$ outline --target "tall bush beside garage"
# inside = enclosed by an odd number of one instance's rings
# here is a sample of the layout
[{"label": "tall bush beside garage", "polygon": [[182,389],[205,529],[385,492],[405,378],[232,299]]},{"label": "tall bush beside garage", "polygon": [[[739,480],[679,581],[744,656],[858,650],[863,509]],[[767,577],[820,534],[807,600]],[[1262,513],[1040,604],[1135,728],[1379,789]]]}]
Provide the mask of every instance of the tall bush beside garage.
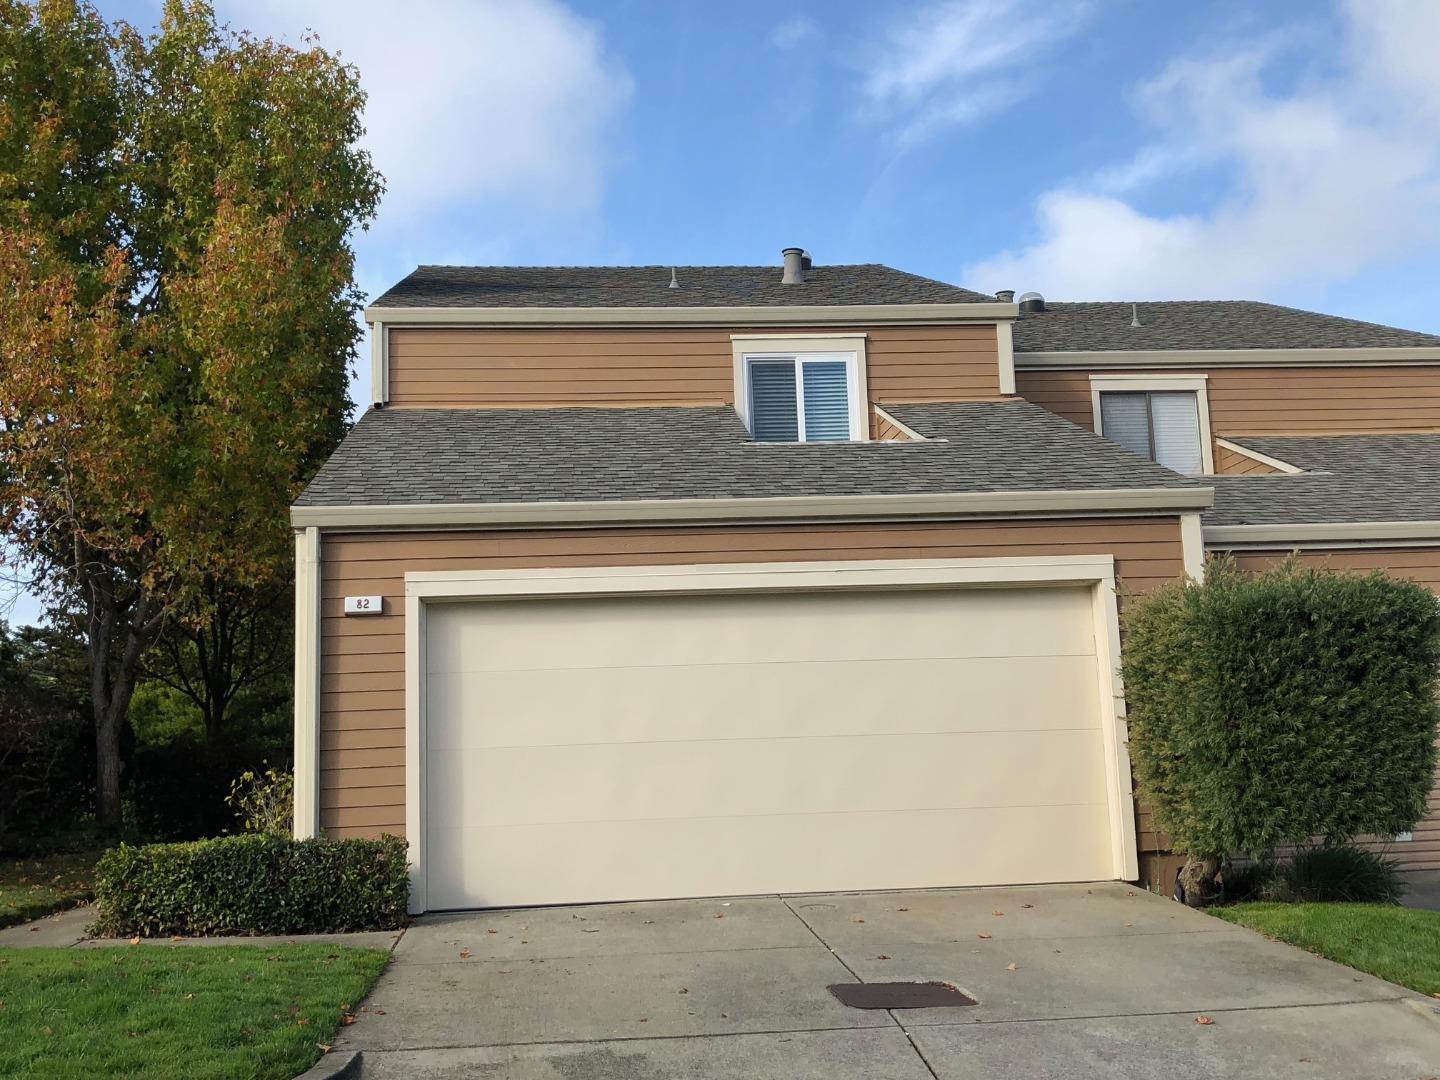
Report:
[{"label": "tall bush beside garage", "polygon": [[1435,596],[1420,586],[1376,573],[1366,577],[1305,568],[1293,560],[1251,577],[1223,558],[1208,565],[1205,583],[1177,582],[1128,605],[1123,673],[1129,710],[1130,747],[1140,800],[1151,808],[1157,829],[1170,835],[1173,850],[1189,857],[1180,877],[1190,903],[1211,899],[1221,859],[1236,852],[1263,858],[1283,845],[1345,842],[1363,834],[1388,835],[1409,830],[1423,816],[1434,775],[1440,664],[1440,613]]}]

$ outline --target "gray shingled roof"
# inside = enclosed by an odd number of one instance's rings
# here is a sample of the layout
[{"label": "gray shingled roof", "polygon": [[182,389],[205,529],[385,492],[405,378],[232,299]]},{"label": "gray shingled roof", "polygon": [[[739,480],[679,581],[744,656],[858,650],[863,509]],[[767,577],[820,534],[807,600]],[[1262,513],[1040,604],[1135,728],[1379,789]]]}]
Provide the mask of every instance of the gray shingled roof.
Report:
[{"label": "gray shingled roof", "polygon": [[996,303],[996,298],[877,264],[815,265],[803,284],[783,285],[780,264],[770,266],[675,266],[680,288],[670,290],[671,266],[597,267],[567,267],[421,266],[373,302],[379,307],[722,307],[747,306],[964,303]]},{"label": "gray shingled roof", "polygon": [[1229,436],[1229,440],[1308,471],[1301,474],[1274,474],[1213,477],[1217,504],[1203,518],[1210,525],[1277,524],[1379,521],[1440,521],[1440,434],[1388,434],[1382,435],[1290,436]]},{"label": "gray shingled roof", "polygon": [[892,407],[895,414],[919,431],[940,436],[936,441],[790,444],[754,443],[730,407],[372,410],[366,413],[296,502],[301,506],[325,506],[793,496],[1193,487],[1196,483],[1140,459],[1031,403],[1016,401]]},{"label": "gray shingled roof", "polygon": [[1019,352],[1195,349],[1260,349],[1440,346],[1439,336],[1252,301],[1170,301],[1136,303],[1141,327],[1133,327],[1131,302],[1047,303],[1045,312],[1022,312],[1013,328],[1014,349]]}]

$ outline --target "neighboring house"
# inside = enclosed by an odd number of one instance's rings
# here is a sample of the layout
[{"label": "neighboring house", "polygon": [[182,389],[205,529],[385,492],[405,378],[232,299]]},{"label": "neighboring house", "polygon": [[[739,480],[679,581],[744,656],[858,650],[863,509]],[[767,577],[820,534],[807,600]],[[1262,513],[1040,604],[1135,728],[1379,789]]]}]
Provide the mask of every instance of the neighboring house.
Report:
[{"label": "neighboring house", "polygon": [[[1055,304],[980,294],[876,265],[822,266],[790,248],[782,267],[420,268],[371,306],[375,402],[297,502],[296,829],[301,835],[406,835],[411,843],[415,910],[726,894],[1167,877],[1165,845],[1133,805],[1120,684],[1117,597],[1202,571],[1205,551],[1225,551],[1258,568],[1296,548],[1321,565],[1384,569],[1440,587],[1440,338],[1256,303]],[[1407,867],[1440,867],[1440,813],[1389,849]]]}]

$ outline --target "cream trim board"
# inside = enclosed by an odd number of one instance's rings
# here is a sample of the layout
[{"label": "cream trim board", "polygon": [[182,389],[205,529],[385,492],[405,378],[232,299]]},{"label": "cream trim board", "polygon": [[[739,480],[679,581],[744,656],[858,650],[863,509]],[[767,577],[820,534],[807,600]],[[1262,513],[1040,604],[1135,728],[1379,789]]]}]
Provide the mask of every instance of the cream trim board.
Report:
[{"label": "cream trim board", "polygon": [[1139,876],[1122,687],[1118,675],[1120,644],[1113,557],[1106,555],[1001,558],[618,567],[520,570],[410,572],[405,575],[406,828],[411,864],[410,913],[426,911],[425,814],[425,609],[431,603],[586,596],[731,594],[780,590],[842,590],[1087,585],[1092,589],[1101,729],[1104,743],[1114,877],[1125,881]]},{"label": "cream trim board", "polygon": [[1309,366],[1346,365],[1386,366],[1400,364],[1440,364],[1440,346],[1377,348],[1200,350],[1070,351],[1019,352],[1015,354],[1016,366],[1022,370],[1063,370],[1176,366],[1183,367]]},{"label": "cream trim board", "polygon": [[875,404],[872,408],[878,417],[902,432],[913,441],[930,441],[928,437],[924,436],[899,420],[880,404]]},{"label": "cream trim board", "polygon": [[966,303],[831,305],[767,305],[763,306],[522,308],[450,307],[366,307],[364,320],[399,325],[512,325],[535,326],[558,325],[600,326],[737,325],[801,325],[832,326],[900,323],[919,324],[944,324],[985,322],[1014,319],[1019,313],[1015,303]]},{"label": "cream trim board", "polygon": [[419,596],[410,594],[408,586],[404,602],[405,620],[405,822],[410,864],[409,913],[417,914],[427,910],[426,879],[423,869],[426,844],[424,815],[425,783],[426,771],[423,766],[427,754],[426,731],[423,720],[426,708],[426,607]]},{"label": "cream trim board", "polygon": [[1208,376],[1201,374],[1148,374],[1092,375],[1089,380],[1094,431],[1103,437],[1103,414],[1100,395],[1107,392],[1194,392],[1196,396],[1203,475],[1215,474],[1213,440],[1208,403]]},{"label": "cream trim board", "polygon": [[1180,514],[1180,530],[1184,565],[1187,576],[1195,582],[1202,582],[1204,578],[1204,540],[1201,515],[1197,513]]},{"label": "cream trim board", "polygon": [[1205,526],[1204,533],[1205,546],[1213,548],[1228,548],[1232,545],[1262,545],[1285,549],[1294,544],[1313,544],[1324,546],[1327,541],[1343,542],[1385,541],[1393,546],[1404,546],[1411,541],[1440,541],[1440,521],[1416,521],[1402,522],[1384,521],[1380,522],[1262,524]]},{"label": "cream trim board", "polygon": [[851,441],[867,441],[869,437],[867,408],[868,394],[866,334],[838,334],[810,335],[771,336],[731,335],[735,407],[747,430],[751,430],[749,366],[753,360],[794,358],[797,363],[797,396],[800,392],[801,381],[798,363],[806,358],[842,358],[846,361]]},{"label": "cream trim board", "polygon": [[295,531],[296,552],[294,666],[294,799],[293,832],[298,839],[319,836],[319,718],[321,639],[320,606],[321,595],[320,530],[314,526]]},{"label": "cream trim board", "polygon": [[999,386],[1001,394],[1012,395],[1016,393],[1015,360],[1013,345],[1013,327],[1010,321],[997,321],[996,326],[999,373]]},{"label": "cream trim board", "polygon": [[594,524],[624,524],[685,521],[740,521],[802,519],[841,519],[992,514],[1022,514],[1127,511],[1156,512],[1208,508],[1214,501],[1213,487],[1139,488],[998,492],[972,492],[898,495],[788,496],[741,498],[570,501],[565,502],[402,504],[291,507],[291,522],[294,527],[409,527],[451,525]]},{"label": "cream trim board", "polygon": [[1216,445],[1276,469],[1280,472],[1293,475],[1303,473],[1305,470],[1255,450],[1239,443],[1217,436],[1214,441]]},{"label": "cream trim board", "polygon": [[388,334],[384,322],[375,322],[370,325],[371,375],[371,400],[373,404],[382,405],[388,402]]}]

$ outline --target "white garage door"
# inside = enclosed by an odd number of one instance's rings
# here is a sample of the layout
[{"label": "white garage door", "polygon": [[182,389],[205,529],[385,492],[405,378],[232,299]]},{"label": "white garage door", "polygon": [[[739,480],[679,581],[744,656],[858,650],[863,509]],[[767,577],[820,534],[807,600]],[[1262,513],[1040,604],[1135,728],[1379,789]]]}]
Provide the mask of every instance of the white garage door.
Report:
[{"label": "white garage door", "polygon": [[1031,588],[521,600],[430,604],[426,632],[425,855],[429,909],[760,893],[898,888],[1102,879],[1114,876],[1090,590]]}]

